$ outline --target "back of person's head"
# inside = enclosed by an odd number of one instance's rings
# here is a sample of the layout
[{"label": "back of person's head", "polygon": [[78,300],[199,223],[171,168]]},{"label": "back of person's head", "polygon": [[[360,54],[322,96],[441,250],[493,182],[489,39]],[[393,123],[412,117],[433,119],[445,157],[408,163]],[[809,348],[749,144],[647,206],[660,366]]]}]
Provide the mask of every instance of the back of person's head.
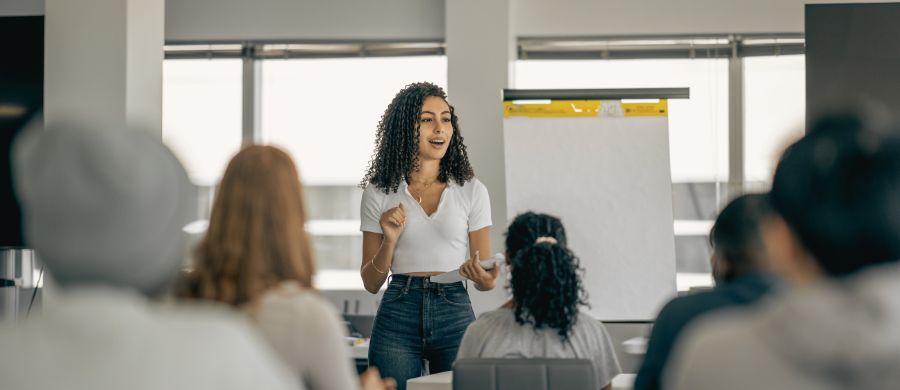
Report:
[{"label": "back of person's head", "polygon": [[549,327],[557,330],[562,340],[567,340],[573,327],[576,323],[580,305],[587,305],[587,293],[582,287],[580,261],[568,247],[565,229],[558,218],[544,214],[528,212],[516,217],[509,227],[506,239],[507,256],[511,273],[510,286],[515,304],[514,315],[519,324],[529,324],[537,328]]},{"label": "back of person's head", "polygon": [[184,169],[174,155],[157,139],[141,131],[119,129],[105,131],[69,128],[33,129],[26,132],[16,140],[13,152],[15,188],[23,209],[23,225],[26,243],[35,250],[60,285],[67,287],[86,285],[100,285],[139,290],[148,295],[161,293],[170,286],[184,260],[185,233],[181,229],[196,216],[196,194]]},{"label": "back of person's head", "polygon": [[717,283],[729,282],[746,275],[762,271],[766,268],[767,264],[765,257],[766,250],[763,241],[761,231],[763,224],[773,213],[766,194],[747,194],[738,197],[731,201],[719,214],[710,232],[710,243],[713,249],[712,261],[713,275]]},{"label": "back of person's head", "polygon": [[875,126],[854,115],[824,117],[812,127],[807,135],[786,150],[776,169],[770,196],[773,207],[822,271],[832,276],[845,276],[872,265],[900,260],[900,139],[897,128]]},{"label": "back of person's head", "polygon": [[219,301],[237,306],[252,301],[268,289],[284,281],[297,281],[304,287],[311,287],[314,268],[309,242],[304,226],[306,219],[302,189],[297,169],[289,155],[276,147],[256,145],[243,149],[230,162],[219,185],[212,210],[207,233],[195,252],[194,270],[186,287],[179,294],[184,296]]}]

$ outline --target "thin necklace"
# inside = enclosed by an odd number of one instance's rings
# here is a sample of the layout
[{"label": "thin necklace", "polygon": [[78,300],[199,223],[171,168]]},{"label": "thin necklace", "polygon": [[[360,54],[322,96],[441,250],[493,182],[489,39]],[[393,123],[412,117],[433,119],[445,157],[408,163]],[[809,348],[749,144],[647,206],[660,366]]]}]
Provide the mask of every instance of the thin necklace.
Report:
[{"label": "thin necklace", "polygon": [[421,182],[421,184],[423,188],[419,191],[418,192],[417,201],[421,206],[422,202],[422,193],[426,191],[433,184],[439,180],[436,179],[434,180],[433,180],[429,183]]}]

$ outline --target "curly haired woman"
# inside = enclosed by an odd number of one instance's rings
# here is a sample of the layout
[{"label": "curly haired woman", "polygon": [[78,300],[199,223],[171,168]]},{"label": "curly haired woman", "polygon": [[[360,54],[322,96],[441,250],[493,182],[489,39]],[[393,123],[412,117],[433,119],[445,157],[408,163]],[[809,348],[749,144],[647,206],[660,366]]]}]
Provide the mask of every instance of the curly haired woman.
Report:
[{"label": "curly haired woman", "polygon": [[451,370],[465,328],[475,319],[465,284],[461,282],[443,284],[430,281],[430,277],[456,268],[480,290],[491,290],[495,285],[498,267],[486,272],[478,263],[479,255],[491,253],[489,230],[491,223],[490,201],[486,187],[475,178],[467,156],[456,114],[441,87],[425,82],[408,85],[397,94],[383,114],[377,130],[375,152],[361,186],[365,188],[361,203],[361,229],[363,233],[363,257],[360,272],[366,289],[375,295],[391,276],[377,313],[369,350],[369,364],[378,368],[384,376],[396,378],[399,390],[405,389],[406,380],[422,375],[425,371],[424,360],[431,374]]},{"label": "curly haired woman", "polygon": [[582,287],[580,261],[567,246],[565,228],[557,217],[529,212],[517,216],[510,226],[506,238],[506,255],[513,298],[495,311],[485,313],[468,328],[459,350],[459,358],[571,358],[590,359],[594,367],[594,379],[598,389],[610,389],[612,379],[621,372],[609,335],[601,322],[579,312],[579,306],[586,305],[586,293]]}]

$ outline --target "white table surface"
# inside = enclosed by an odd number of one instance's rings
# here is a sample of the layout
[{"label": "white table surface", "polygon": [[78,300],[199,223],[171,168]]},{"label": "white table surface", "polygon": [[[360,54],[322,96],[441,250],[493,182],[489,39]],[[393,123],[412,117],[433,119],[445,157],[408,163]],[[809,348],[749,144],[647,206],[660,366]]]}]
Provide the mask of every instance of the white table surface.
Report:
[{"label": "white table surface", "polygon": [[407,390],[452,390],[452,371],[443,372],[435,374],[411,379],[407,381]]},{"label": "white table surface", "polygon": [[633,355],[638,355],[642,356],[646,354],[648,342],[648,338],[646,337],[640,336],[631,338],[622,342],[622,349],[625,353]]},{"label": "white table surface", "polygon": [[[452,371],[415,378],[407,380],[407,390],[452,390]],[[612,382],[612,386],[613,390],[632,390],[636,374],[620,374],[615,377]]]},{"label": "white table surface", "polygon": [[352,346],[347,346],[350,356],[354,359],[368,359],[368,346],[369,348],[368,342],[362,345]]}]

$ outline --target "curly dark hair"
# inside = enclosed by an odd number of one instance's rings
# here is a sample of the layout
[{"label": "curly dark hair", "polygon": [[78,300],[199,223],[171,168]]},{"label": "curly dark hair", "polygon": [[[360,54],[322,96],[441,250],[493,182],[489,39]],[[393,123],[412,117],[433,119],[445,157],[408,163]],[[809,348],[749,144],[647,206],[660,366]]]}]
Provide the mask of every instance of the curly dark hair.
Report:
[{"label": "curly dark hair", "polygon": [[[396,192],[401,181],[406,179],[418,166],[419,117],[424,100],[428,97],[435,96],[447,101],[446,93],[439,86],[426,82],[420,82],[406,85],[393,99],[382,116],[377,127],[375,149],[365,175],[360,184],[361,189],[371,184],[386,192]],[[474,178],[474,172],[469,162],[463,137],[460,130],[458,117],[453,106],[448,104],[450,109],[453,132],[447,152],[440,162],[438,181],[447,184],[451,179],[461,185]]]},{"label": "curly dark hair", "polygon": [[[510,284],[515,305],[515,320],[521,325],[530,324],[537,328],[549,327],[557,330],[563,342],[567,341],[577,320],[580,305],[588,306],[587,294],[582,285],[581,276],[583,272],[578,257],[568,248],[565,230],[560,220],[550,215],[527,212],[517,216],[509,227],[506,239],[507,253],[511,262],[511,279]],[[550,237],[555,239],[556,243],[545,242],[536,244],[538,237]]]}]

